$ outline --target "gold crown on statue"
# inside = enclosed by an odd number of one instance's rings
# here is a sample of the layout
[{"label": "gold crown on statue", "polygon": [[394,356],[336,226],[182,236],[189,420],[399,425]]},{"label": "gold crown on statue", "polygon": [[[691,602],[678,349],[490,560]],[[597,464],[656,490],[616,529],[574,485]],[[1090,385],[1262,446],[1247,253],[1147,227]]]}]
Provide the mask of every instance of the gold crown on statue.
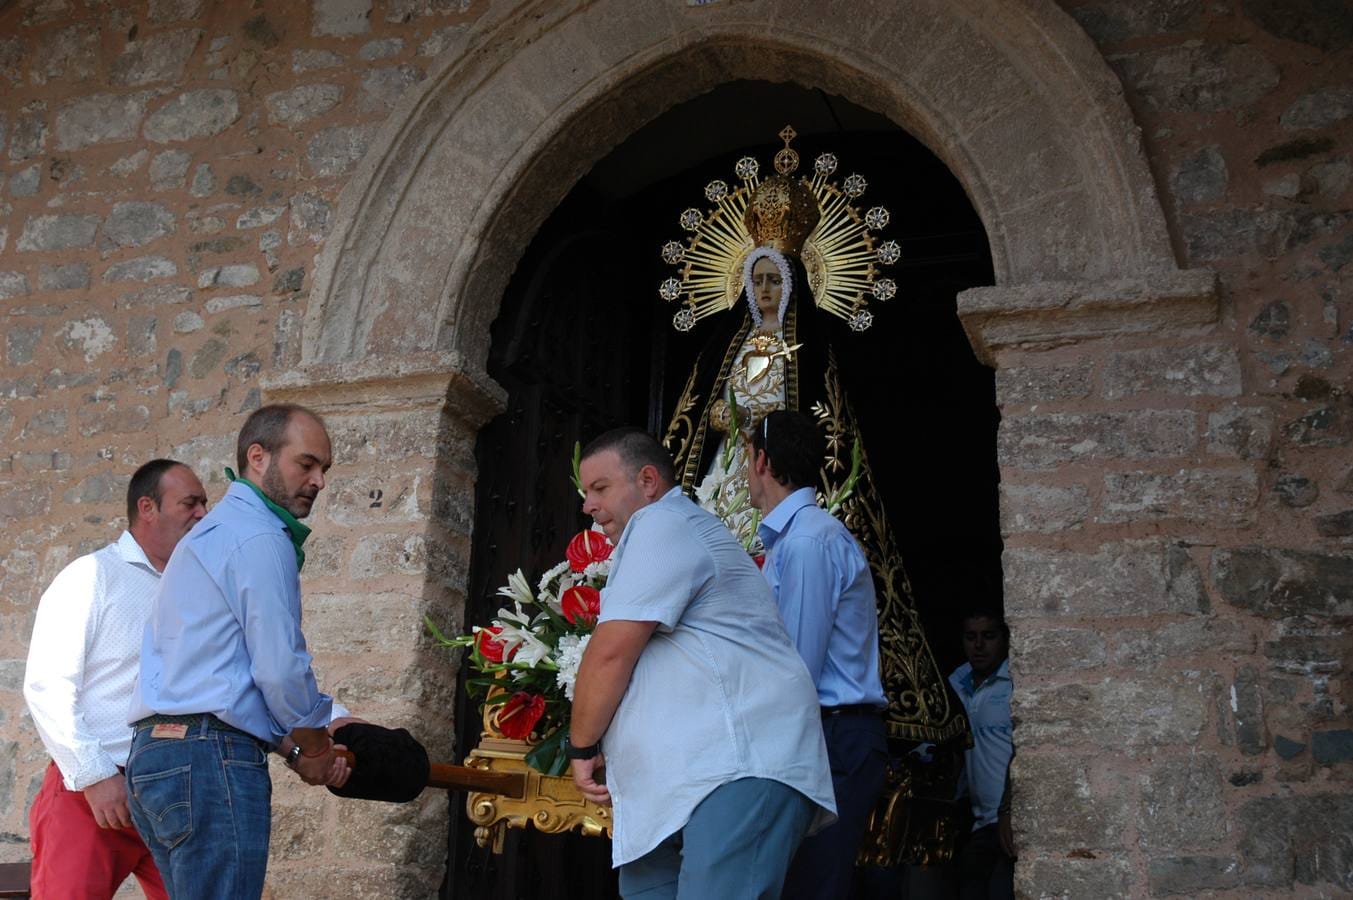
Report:
[{"label": "gold crown on statue", "polygon": [[804,244],[821,219],[821,213],[813,190],[802,181],[781,175],[769,177],[757,187],[744,215],[744,224],[754,245],[758,247],[767,246],[787,254],[800,255]]},{"label": "gold crown on statue", "polygon": [[876,243],[875,234],[888,225],[889,211],[878,205],[862,213],[853,203],[864,193],[868,183],[858,173],[846,177],[839,186],[830,179],[839,165],[834,153],[821,153],[814,162],[812,177],[795,177],[800,155],[789,146],[797,135],[788,125],[779,134],[785,145],[773,158],[777,174],[760,181],[758,160],[750,156],[739,159],[733,169],[744,184],[732,190],[721,178],[708,183],[704,197],[714,206],[706,213],[693,206],[680,213],[680,226],[691,235],[684,241],[669,241],[660,249],[663,261],[679,268],[679,276],[666,278],[658,288],[665,301],[683,300],[672,322],[679,331],[690,331],[699,319],[733,308],[743,293],[743,262],[754,248],[765,245],[802,260],[816,306],[845,320],[853,330],[864,331],[874,319],[867,306],[870,298],[884,302],[895,296],[898,287],[892,278],[879,277],[879,265],[894,265],[901,257],[901,248],[895,239]]}]

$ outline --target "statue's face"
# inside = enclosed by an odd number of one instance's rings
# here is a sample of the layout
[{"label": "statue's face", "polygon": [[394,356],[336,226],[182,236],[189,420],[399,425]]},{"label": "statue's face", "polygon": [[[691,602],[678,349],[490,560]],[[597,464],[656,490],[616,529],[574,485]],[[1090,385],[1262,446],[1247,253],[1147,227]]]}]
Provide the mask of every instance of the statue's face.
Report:
[{"label": "statue's face", "polygon": [[753,293],[763,317],[777,318],[782,295],[782,277],[778,267],[772,259],[764,257],[755,261],[752,270]]}]

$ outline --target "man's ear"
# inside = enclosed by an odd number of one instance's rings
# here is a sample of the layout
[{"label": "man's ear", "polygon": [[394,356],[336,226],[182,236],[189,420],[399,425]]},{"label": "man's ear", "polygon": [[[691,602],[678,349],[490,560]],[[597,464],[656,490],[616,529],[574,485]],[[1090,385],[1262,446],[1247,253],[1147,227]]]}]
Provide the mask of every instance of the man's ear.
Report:
[{"label": "man's ear", "polygon": [[759,450],[754,450],[752,465],[758,475],[764,475],[769,471],[770,467],[768,457],[764,449]]},{"label": "man's ear", "polygon": [[[261,471],[266,470],[268,461],[268,453],[260,443],[254,443],[249,446],[246,451],[246,459],[251,467]],[[247,477],[246,473],[242,472],[240,477]]]},{"label": "man's ear", "polygon": [[143,496],[137,499],[138,522],[153,523],[159,512],[159,508],[155,500],[148,496]]},{"label": "man's ear", "polygon": [[638,473],[638,480],[641,488],[645,494],[651,496],[653,491],[659,486],[661,479],[655,466],[651,465],[642,466]]}]

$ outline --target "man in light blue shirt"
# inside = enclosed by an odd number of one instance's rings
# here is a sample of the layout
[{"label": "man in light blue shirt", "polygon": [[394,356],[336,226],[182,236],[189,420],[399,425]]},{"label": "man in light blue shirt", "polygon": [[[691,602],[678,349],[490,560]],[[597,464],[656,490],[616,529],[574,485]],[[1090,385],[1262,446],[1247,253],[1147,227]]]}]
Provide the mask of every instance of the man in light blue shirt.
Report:
[{"label": "man in light blue shirt", "polygon": [[127,768],[132,819],[154,856],[171,898],[210,897],[257,898],[263,891],[271,817],[267,753],[287,738],[295,744],[287,761],[306,783],[342,786],[350,771],[327,732],[333,701],[317,689],[301,626],[299,575],[308,529],[297,520],[308,515],[331,462],[330,440],[320,418],[299,406],[264,406],[247,419],[237,441],[237,460],[244,477],[234,481],[219,504],[177,545],[163,573],[142,643],[140,671],[128,719],[136,727]]},{"label": "man in light blue shirt", "polygon": [[757,531],[767,552],[762,568],[790,636],[814,680],[821,712],[839,818],[836,824],[803,842],[786,879],[784,898],[843,898],[849,895],[855,862],[867,822],[885,784],[888,750],[883,715],[887,705],[880,678],[878,623],[872,572],[857,542],[841,522],[817,505],[814,491],[825,449],[817,428],[809,417],[798,412],[780,411],[769,413],[753,431],[747,479],[752,503],[765,515]]},{"label": "man in light blue shirt", "polygon": [[585,495],[583,508],[616,544],[597,628],[591,636],[577,676],[570,734],[565,746],[577,785],[589,800],[614,806],[613,863],[620,868],[620,889],[625,897],[778,898],[791,857],[805,833],[832,820],[835,808],[816,696],[811,680],[788,637],[757,566],[720,520],[699,508],[674,487],[671,458],[653,438],[638,429],[620,429],[598,437],[584,451],[579,471]]},{"label": "man in light blue shirt", "polygon": [[1009,629],[999,608],[976,608],[964,616],[962,638],[968,662],[956,669],[948,679],[965,706],[975,744],[965,752],[965,770],[962,785],[970,799],[974,822],[966,843],[960,850],[957,865],[962,900],[1012,900],[1014,849],[1008,811],[1008,772],[1014,752],[1010,703],[1013,689],[1008,660]]}]

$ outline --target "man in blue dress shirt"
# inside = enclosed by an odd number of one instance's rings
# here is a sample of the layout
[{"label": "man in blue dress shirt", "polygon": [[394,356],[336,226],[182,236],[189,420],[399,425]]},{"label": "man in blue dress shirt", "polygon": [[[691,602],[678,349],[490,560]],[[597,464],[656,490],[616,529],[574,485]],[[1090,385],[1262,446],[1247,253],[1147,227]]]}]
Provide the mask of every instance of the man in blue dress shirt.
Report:
[{"label": "man in blue dress shirt", "polygon": [[1013,688],[1008,661],[1009,630],[1001,611],[995,607],[973,609],[964,616],[962,638],[967,662],[952,673],[949,680],[965,706],[974,739],[973,748],[966,750],[963,788],[969,797],[974,820],[972,830],[957,859],[961,900],[1013,900],[1013,864],[1015,855],[1008,811],[1009,768],[1014,753],[1010,702]]},{"label": "man in blue dress shirt", "polygon": [[834,810],[826,751],[812,683],[790,642],[755,563],[719,519],[696,506],[674,486],[671,457],[652,437],[636,429],[620,429],[598,437],[583,453],[580,470],[585,496],[583,508],[616,544],[598,624],[588,643],[577,677],[569,738],[565,746],[575,781],[588,800],[614,806],[613,863],[620,868],[620,889],[626,898],[778,898],[788,865],[804,834],[831,821]]},{"label": "man in blue dress shirt", "polygon": [[823,442],[813,421],[800,412],[780,411],[769,413],[752,433],[748,478],[751,501],[765,515],[757,531],[767,551],[763,569],[789,634],[815,682],[830,762],[839,822],[802,843],[786,880],[785,898],[835,898],[848,896],[857,855],[869,815],[885,784],[888,751],[883,715],[887,703],[880,677],[877,609],[871,570],[855,539],[840,521],[818,506],[814,495],[823,453]]},{"label": "man in blue dress shirt", "polygon": [[286,761],[306,783],[342,786],[350,772],[326,730],[332,716],[332,698],[318,691],[302,632],[299,575],[308,528],[297,521],[308,515],[331,463],[330,441],[321,419],[299,406],[277,405],[260,408],[247,419],[237,441],[237,462],[244,477],[235,479],[218,505],[177,545],[164,571],[142,642],[140,671],[128,718],[135,730],[126,773],[133,821],[151,850],[171,898],[256,898],[262,896],[271,823],[271,786],[266,754],[288,738],[295,744]]}]

